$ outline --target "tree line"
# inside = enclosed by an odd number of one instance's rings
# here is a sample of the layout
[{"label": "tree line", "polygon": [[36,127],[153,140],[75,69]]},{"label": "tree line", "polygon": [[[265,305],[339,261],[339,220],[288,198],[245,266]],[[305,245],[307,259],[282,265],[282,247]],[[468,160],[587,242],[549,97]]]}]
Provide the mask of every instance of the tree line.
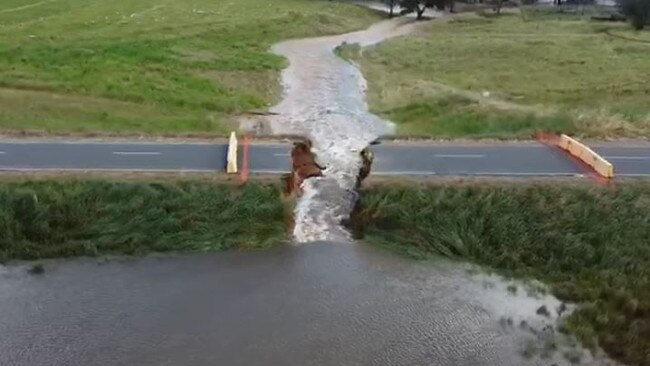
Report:
[{"label": "tree line", "polygon": [[436,8],[439,10],[443,10],[449,5],[453,4],[453,0],[385,0],[382,2],[386,3],[389,8],[389,13],[392,18],[395,14],[395,10],[398,6],[401,10],[400,13],[401,15],[415,12],[417,16],[417,19],[422,19],[425,11],[428,8]]},{"label": "tree line", "polygon": [[[452,13],[454,10],[454,0],[381,0],[388,6],[390,17],[396,16],[395,9],[400,9],[400,15],[411,13],[416,13],[417,19],[422,19],[427,8],[434,8],[441,11],[447,9]],[[646,25],[650,24],[650,0],[617,0],[620,11],[622,12],[636,30],[642,30]],[[499,13],[505,0],[491,0],[495,7],[495,12]],[[584,1],[594,4],[594,0],[578,0],[582,3]],[[535,0],[519,0],[526,3],[535,2]],[[561,5],[564,0],[556,0],[556,5]],[[571,3],[577,0],[565,0],[564,3]]]},{"label": "tree line", "polygon": [[636,30],[642,30],[646,25],[650,24],[650,0],[617,0],[620,8],[622,12],[630,22]]}]

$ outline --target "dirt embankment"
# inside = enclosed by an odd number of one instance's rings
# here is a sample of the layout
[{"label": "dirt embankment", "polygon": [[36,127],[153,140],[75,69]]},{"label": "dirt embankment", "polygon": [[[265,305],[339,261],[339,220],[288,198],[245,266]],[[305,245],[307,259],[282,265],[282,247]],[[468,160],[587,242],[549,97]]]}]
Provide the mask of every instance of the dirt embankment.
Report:
[{"label": "dirt embankment", "polygon": [[[314,178],[323,176],[323,170],[327,168],[322,166],[317,162],[317,158],[312,149],[312,143],[308,140],[295,142],[291,151],[292,165],[292,171],[282,177],[284,184],[284,192],[286,196],[297,197],[301,195],[301,186],[306,179]],[[359,188],[361,184],[369,175],[371,171],[373,159],[373,153],[367,148],[361,151],[360,155],[362,163],[358,173],[356,187]]]}]

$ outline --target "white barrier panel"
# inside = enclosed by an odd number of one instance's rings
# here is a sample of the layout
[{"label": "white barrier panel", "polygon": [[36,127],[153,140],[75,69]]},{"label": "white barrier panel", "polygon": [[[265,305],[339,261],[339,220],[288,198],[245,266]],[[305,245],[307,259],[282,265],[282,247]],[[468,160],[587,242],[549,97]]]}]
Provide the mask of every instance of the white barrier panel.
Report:
[{"label": "white barrier panel", "polygon": [[582,143],[562,133],[558,146],[566,151],[573,156],[579,159],[591,167],[600,175],[606,178],[614,178],[614,170],[613,165],[603,158],[598,154]]},{"label": "white barrier panel", "polygon": [[227,156],[227,165],[226,170],[228,174],[235,174],[238,172],[237,155],[238,147],[238,143],[235,132],[231,132],[228,149]]}]

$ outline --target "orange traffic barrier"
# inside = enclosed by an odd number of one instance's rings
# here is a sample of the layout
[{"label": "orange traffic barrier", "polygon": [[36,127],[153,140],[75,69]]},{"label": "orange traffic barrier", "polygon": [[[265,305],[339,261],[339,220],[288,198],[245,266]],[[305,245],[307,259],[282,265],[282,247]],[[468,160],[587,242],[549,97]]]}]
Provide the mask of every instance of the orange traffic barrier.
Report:
[{"label": "orange traffic barrier", "polygon": [[582,143],[575,139],[568,136],[569,135],[562,134],[557,142],[557,146],[566,151],[571,155],[580,160],[589,166],[601,176],[610,179],[614,177],[614,169],[613,165],[598,154]]},{"label": "orange traffic barrier", "polygon": [[247,182],[249,174],[249,149],[251,137],[249,135],[245,135],[243,141],[243,146],[242,167],[240,173],[240,184],[244,184]]},{"label": "orange traffic barrier", "polygon": [[231,132],[228,148],[227,155],[227,161],[226,172],[229,174],[236,174],[238,170],[237,158],[238,150],[238,144],[235,132]]}]

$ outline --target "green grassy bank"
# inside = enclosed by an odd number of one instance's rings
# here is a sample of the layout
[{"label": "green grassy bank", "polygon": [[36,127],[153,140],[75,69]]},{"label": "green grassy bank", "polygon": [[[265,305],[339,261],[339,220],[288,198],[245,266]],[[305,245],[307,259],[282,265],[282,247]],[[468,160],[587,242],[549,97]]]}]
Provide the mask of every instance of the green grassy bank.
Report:
[{"label": "green grassy bank", "polygon": [[650,54],[647,41],[650,31],[632,32],[628,24],[592,22],[579,16],[529,10],[524,10],[522,14],[505,14],[499,17],[491,15],[462,14],[452,19],[439,19],[426,24],[414,35],[391,40],[359,52],[354,46],[347,46],[339,53],[359,64],[369,83],[369,103],[372,110],[396,122],[401,135],[453,138],[468,137],[528,138],[535,129],[572,133],[586,137],[650,137]]},{"label": "green grassy bank", "polygon": [[0,182],[0,259],[4,260],[112,254],[131,254],[155,251],[197,251],[242,248],[264,248],[279,244],[290,239],[284,215],[288,211],[280,197],[279,187],[272,185],[248,185],[241,189],[232,185],[193,181],[171,183],[135,182],[71,181]]},{"label": "green grassy bank", "polygon": [[472,261],[501,271],[506,274],[533,278],[546,282],[560,299],[581,304],[565,325],[566,330],[577,334],[588,345],[597,341],[610,355],[631,365],[650,365],[650,228],[650,184],[644,183],[622,185],[613,190],[585,185],[514,185],[509,186],[473,185],[446,185],[413,187],[381,186],[362,191],[363,205],[353,219],[357,231],[364,234],[365,240],[417,257],[440,255]]},{"label": "green grassy bank", "polygon": [[149,133],[153,134],[224,133],[230,130],[231,117],[241,111],[262,108],[278,100],[280,93],[279,72],[285,65],[285,59],[269,53],[270,45],[283,39],[341,33],[366,27],[380,18],[378,14],[362,7],[324,0],[247,0],[225,1],[201,0],[2,0],[0,4],[0,130],[31,130],[61,132]]}]

